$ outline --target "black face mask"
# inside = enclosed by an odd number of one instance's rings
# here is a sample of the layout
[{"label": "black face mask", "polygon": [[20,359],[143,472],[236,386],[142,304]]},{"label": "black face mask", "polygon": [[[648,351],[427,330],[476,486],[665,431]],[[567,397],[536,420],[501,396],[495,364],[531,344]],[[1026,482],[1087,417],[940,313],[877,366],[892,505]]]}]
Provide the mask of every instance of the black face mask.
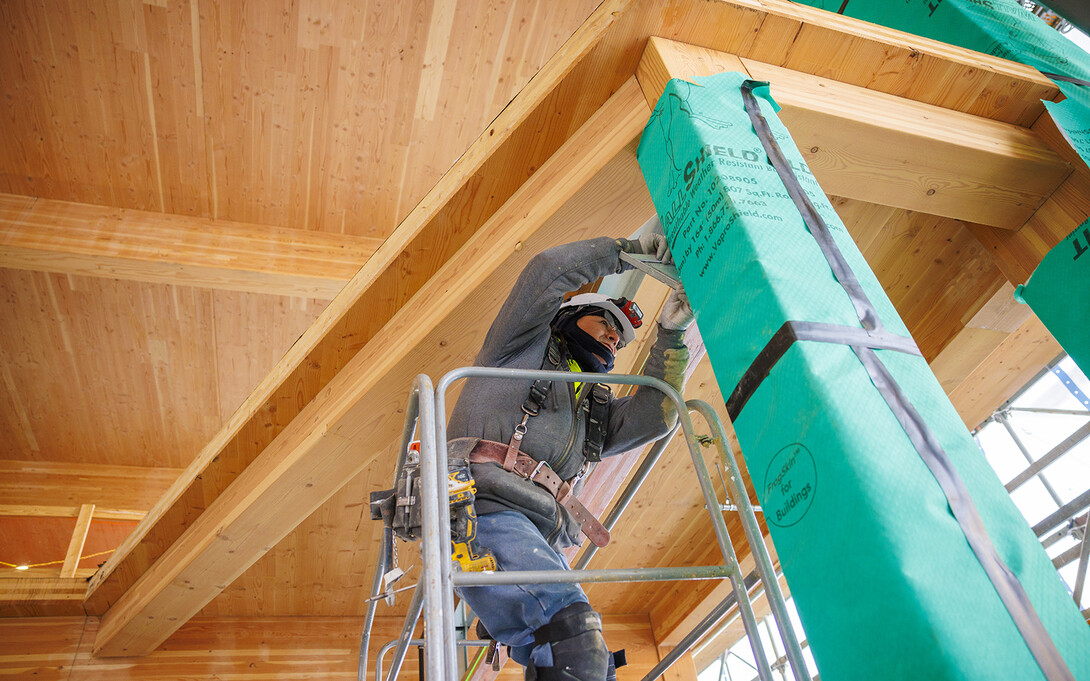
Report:
[{"label": "black face mask", "polygon": [[565,339],[569,352],[584,371],[600,373],[607,373],[613,369],[615,356],[609,347],[601,343],[578,327],[577,323],[579,318],[592,314],[600,314],[596,311],[589,311],[582,315],[574,315],[561,320],[556,329]]}]

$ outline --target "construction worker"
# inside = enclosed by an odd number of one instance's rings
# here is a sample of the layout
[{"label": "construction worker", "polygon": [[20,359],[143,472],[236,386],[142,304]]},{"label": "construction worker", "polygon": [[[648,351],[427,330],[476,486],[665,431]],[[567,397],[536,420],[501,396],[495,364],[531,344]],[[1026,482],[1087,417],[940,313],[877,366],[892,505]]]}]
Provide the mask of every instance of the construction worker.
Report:
[{"label": "construction worker", "polygon": [[[500,570],[569,569],[561,549],[581,543],[581,531],[601,546],[609,535],[574,497],[592,459],[626,452],[665,435],[676,420],[674,404],[659,391],[642,387],[632,396],[615,399],[605,386],[525,380],[475,378],[466,381],[448,426],[450,460],[469,460],[476,483],[477,541],[494,555]],[[635,240],[599,238],[562,245],[539,253],[525,268],[489,330],[475,365],[511,368],[609,372],[616,352],[634,340],[642,315],[633,302],[587,293],[564,302],[564,295],[604,276],[628,269],[619,258],[621,251],[670,259],[664,236],[648,235]],[[526,667],[527,679],[604,681],[612,660],[601,633],[601,621],[578,584],[522,584],[464,588],[459,591],[494,639],[509,646],[511,657]],[[682,289],[672,292],[661,313],[655,342],[646,363],[645,375],[662,378],[681,391],[689,354],[682,337],[694,316]]]}]

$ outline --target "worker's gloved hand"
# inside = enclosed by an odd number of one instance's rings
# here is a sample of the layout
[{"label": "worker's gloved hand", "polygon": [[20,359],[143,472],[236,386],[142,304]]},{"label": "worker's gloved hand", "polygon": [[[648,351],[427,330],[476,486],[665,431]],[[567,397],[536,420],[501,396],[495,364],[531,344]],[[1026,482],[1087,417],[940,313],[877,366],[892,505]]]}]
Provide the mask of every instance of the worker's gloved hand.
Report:
[{"label": "worker's gloved hand", "polygon": [[694,320],[694,315],[684,288],[680,287],[672,291],[668,297],[660,314],[659,323],[663,328],[673,330],[685,330]]},{"label": "worker's gloved hand", "polygon": [[669,251],[668,244],[666,238],[663,234],[653,233],[644,235],[635,240],[630,240],[626,249],[629,253],[644,255],[654,256],[656,260],[669,264],[673,264],[673,258]]}]

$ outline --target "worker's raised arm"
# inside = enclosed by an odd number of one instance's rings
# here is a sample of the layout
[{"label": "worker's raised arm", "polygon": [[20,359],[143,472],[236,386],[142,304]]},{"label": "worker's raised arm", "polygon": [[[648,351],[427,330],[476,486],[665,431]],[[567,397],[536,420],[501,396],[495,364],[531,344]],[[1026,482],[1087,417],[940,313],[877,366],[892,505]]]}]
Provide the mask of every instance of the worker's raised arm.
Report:
[{"label": "worker's raised arm", "polygon": [[[614,239],[602,237],[553,247],[534,256],[521,273],[490,329],[476,363],[485,366],[504,366],[513,357],[521,354],[531,345],[545,337],[547,328],[559,309],[565,294],[609,274],[619,273],[623,268],[619,257],[620,251],[638,252],[639,244],[625,239]],[[541,359],[540,355],[533,359],[537,369]]]}]

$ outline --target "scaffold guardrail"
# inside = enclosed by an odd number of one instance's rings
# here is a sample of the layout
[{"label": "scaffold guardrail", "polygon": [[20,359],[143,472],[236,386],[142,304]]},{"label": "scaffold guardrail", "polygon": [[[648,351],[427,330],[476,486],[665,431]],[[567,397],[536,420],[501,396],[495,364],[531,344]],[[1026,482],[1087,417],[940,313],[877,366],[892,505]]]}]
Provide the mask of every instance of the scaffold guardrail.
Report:
[{"label": "scaffold guardrail", "polygon": [[[424,646],[424,679],[454,681],[457,677],[457,646],[485,646],[488,642],[457,640],[455,630],[454,587],[498,584],[559,582],[586,583],[713,579],[729,579],[733,592],[698,624],[642,681],[653,681],[703,637],[735,604],[747,632],[761,681],[772,681],[772,674],[757,628],[757,623],[724,517],[693,428],[690,412],[698,412],[707,423],[731,488],[726,491],[736,506],[768,601],[796,681],[809,681],[808,671],[768,552],[722,422],[709,404],[699,400],[685,401],[673,387],[660,379],[644,376],[462,366],[442,376],[436,389],[427,374],[415,377],[406,410],[406,419],[394,480],[400,477],[411,441],[419,439],[422,492],[422,574],[414,590],[400,637],[384,646],[376,662],[376,681],[382,676],[382,656],[393,646],[394,653],[386,679],[395,681],[410,645]],[[679,425],[654,444],[603,524],[611,529],[638,490],[679,426],[684,436],[723,558],[723,565],[595,570],[584,569],[595,552],[592,544],[571,570],[472,572],[455,572],[451,559],[450,520],[447,505],[447,461],[445,396],[453,382],[472,377],[515,380],[524,379],[630,385],[660,390],[675,404]],[[393,532],[385,527],[366,615],[359,657],[359,681],[365,681],[368,649],[377,605],[382,595],[382,583],[393,549]],[[424,639],[412,638],[421,615],[424,620]]]}]

